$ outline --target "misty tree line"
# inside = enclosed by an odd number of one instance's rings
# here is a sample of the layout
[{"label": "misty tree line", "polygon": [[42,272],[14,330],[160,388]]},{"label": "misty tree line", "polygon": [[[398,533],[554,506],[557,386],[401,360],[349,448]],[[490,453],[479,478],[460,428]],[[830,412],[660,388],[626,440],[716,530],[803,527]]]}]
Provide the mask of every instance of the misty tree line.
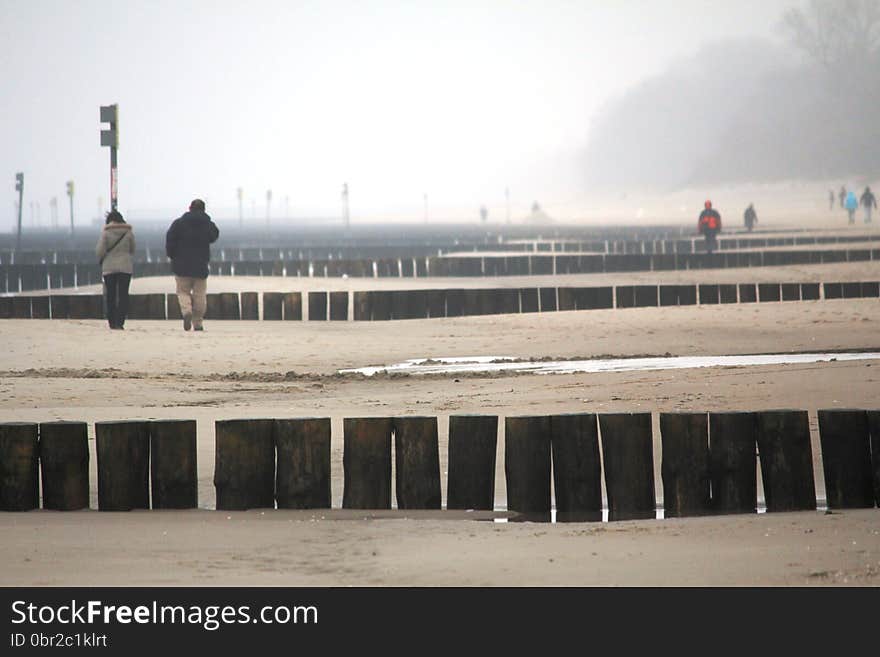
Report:
[{"label": "misty tree line", "polygon": [[762,40],[729,40],[705,44],[694,58],[679,63],[662,75],[648,81],[607,105],[594,123],[586,155],[588,182],[597,187],[648,186],[663,188],[715,183],[808,179],[875,180],[880,170],[880,0],[812,0],[783,14],[778,27],[794,48],[783,48]]}]

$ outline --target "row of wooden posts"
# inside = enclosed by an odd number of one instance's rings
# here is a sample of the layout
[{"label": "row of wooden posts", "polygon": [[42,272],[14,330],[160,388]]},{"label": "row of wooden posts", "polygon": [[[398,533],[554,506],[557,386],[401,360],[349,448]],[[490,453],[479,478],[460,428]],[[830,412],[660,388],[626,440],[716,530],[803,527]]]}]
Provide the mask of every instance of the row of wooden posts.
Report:
[{"label": "row of wooden posts", "polygon": [[[775,266],[880,260],[880,249],[817,249],[782,251],[727,251],[712,253],[663,253],[601,254],[549,253],[526,255],[503,255],[487,253],[478,256],[458,255],[351,260],[322,260],[214,261],[209,264],[210,274],[216,276],[356,277],[377,278],[517,276],[648,271],[658,271]],[[91,264],[59,264],[0,265],[0,293],[15,293],[37,290],[58,289],[101,283],[101,267]],[[137,263],[134,274],[138,277],[171,276],[170,262]]]},{"label": "row of wooden posts", "polygon": [[[846,298],[880,298],[880,283],[872,281],[836,283],[770,283],[671,285],[634,285],[591,287],[444,289],[336,292],[316,291],[307,292],[307,320],[348,321],[350,302],[352,306],[351,318],[355,321],[370,321],[577,310],[661,306],[791,301]],[[304,320],[302,292],[263,292],[261,300],[258,292],[208,293],[206,318],[238,320]],[[100,319],[104,317],[103,295],[44,295],[0,297],[0,319]],[[128,318],[133,319],[182,319],[176,294],[155,293],[130,295]]]},{"label": "row of wooden posts", "polygon": [[[283,238],[266,239],[267,246],[214,246],[211,259],[217,262],[308,262],[349,261],[366,260],[376,262],[399,259],[416,258],[454,253],[481,252],[632,254],[688,254],[705,250],[705,239],[700,236],[677,234],[671,237],[667,229],[638,236],[630,234],[626,238],[604,234],[562,236],[555,238],[534,235],[529,237],[490,239],[485,235],[480,239],[445,238],[425,241],[416,239],[395,244],[365,244],[349,245],[334,243],[303,245],[302,239],[295,239],[286,247]],[[880,240],[878,234],[869,232],[838,235],[791,235],[774,237],[761,234],[735,234],[718,237],[718,250],[753,250],[761,248],[870,242]],[[0,248],[0,265],[76,265],[94,266],[94,251],[90,248],[76,249],[34,248],[18,251]],[[152,241],[147,237],[145,247],[134,254],[135,264],[167,263],[163,246],[164,234]]]},{"label": "row of wooden posts", "polygon": [[[536,519],[549,519],[551,512],[551,472],[557,520],[592,521],[602,520],[602,475],[606,486],[609,520],[656,518],[652,413],[585,413],[546,416],[508,416],[504,423],[504,462],[508,510]],[[757,464],[759,460],[767,512],[817,509],[808,413],[804,409],[753,412],[659,413],[664,517],[757,512]],[[331,420],[327,418],[216,420],[214,484],[217,510],[243,510],[257,508],[314,509],[331,508]],[[98,510],[198,508],[196,421],[192,420],[96,422]],[[343,419],[343,509],[391,509],[392,449],[394,450],[397,509],[442,509],[437,417],[372,417]],[[72,510],[89,508],[89,454],[87,425],[83,422],[0,423],[0,511],[22,511],[40,508],[40,479],[43,509]],[[871,508],[880,505],[880,410],[832,410],[817,411],[828,508]],[[494,510],[498,417],[493,415],[453,415],[449,417],[447,509]]]}]

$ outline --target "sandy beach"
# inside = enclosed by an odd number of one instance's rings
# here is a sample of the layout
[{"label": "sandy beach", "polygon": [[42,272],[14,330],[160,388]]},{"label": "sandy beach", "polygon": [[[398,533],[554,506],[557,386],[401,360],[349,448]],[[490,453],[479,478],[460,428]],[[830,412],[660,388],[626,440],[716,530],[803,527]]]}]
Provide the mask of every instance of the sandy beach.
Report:
[{"label": "sandy beach", "polygon": [[[822,408],[880,408],[880,362],[864,361],[584,374],[340,375],[337,370],[399,363],[408,359],[481,356],[563,360],[639,356],[701,356],[880,350],[880,305],[875,298],[689,307],[625,309],[381,322],[331,322],[207,321],[204,334],[185,333],[177,321],[128,321],[124,332],[110,332],[102,320],[3,320],[0,325],[4,354],[0,364],[0,416],[5,421],[80,420],[90,424],[92,510],[69,513],[42,511],[0,514],[0,585],[244,585],[709,585],[880,585],[880,510],[844,510],[827,514],[816,411]],[[496,513],[438,512],[355,512],[342,509],[342,418],[360,416],[437,415],[444,506],[448,417],[453,414],[541,415],[578,412],[649,411],[654,414],[656,497],[663,504],[657,413],[671,411],[759,410],[790,407],[809,411],[819,511],[812,512],[574,524],[507,522],[501,429],[496,460]],[[223,418],[331,417],[332,510],[303,512],[268,510],[229,513],[214,510],[214,422]],[[185,512],[97,512],[94,421],[156,418],[196,419],[198,424],[199,509]],[[625,284],[629,282],[722,282],[879,280],[880,262],[694,272],[663,272],[493,279],[422,279],[417,287],[512,286]],[[414,288],[412,279],[295,279],[212,277],[208,291]],[[132,294],[172,290],[171,278],[134,279]]]}]

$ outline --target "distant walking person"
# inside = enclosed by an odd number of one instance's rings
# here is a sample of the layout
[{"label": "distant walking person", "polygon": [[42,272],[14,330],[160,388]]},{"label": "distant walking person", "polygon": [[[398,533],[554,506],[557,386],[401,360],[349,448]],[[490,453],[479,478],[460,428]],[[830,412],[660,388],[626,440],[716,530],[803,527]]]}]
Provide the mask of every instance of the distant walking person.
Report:
[{"label": "distant walking person", "polygon": [[746,209],[744,213],[744,223],[748,232],[752,232],[755,223],[757,223],[757,218],[756,211],[751,203]]},{"label": "distant walking person", "polygon": [[847,195],[847,191],[845,186],[841,186],[838,195],[840,206],[842,210],[845,206],[845,203]]},{"label": "distant walking person", "polygon": [[845,201],[845,207],[848,213],[848,224],[855,224],[855,211],[857,210],[859,203],[854,191],[848,191]]},{"label": "distant walking person", "polygon": [[717,234],[721,232],[721,216],[712,206],[711,200],[706,200],[704,209],[699,216],[697,229],[700,234],[704,235],[705,239],[705,244],[707,253],[711,253],[717,249],[717,242],[716,238]]},{"label": "distant walking person", "polygon": [[210,257],[210,245],[219,238],[219,230],[205,210],[205,202],[199,198],[191,202],[188,211],[172,223],[166,234],[166,255],[171,259],[173,272],[176,278],[176,290],[183,319],[184,330],[202,331],[207,302],[206,294],[207,290],[208,264]]},{"label": "distant walking person", "polygon": [[871,221],[872,209],[877,208],[877,202],[875,196],[867,185],[860,199],[860,203],[864,208],[865,214],[864,223],[870,223]]},{"label": "distant walking person", "polygon": [[133,255],[135,248],[135,240],[131,225],[125,222],[121,212],[112,209],[107,215],[104,227],[96,245],[96,254],[101,265],[104,289],[105,313],[110,329],[123,330],[128,310],[130,281],[133,273]]},{"label": "distant walking person", "polygon": [[829,190],[829,211],[833,210],[835,202],[835,195],[833,190]]}]

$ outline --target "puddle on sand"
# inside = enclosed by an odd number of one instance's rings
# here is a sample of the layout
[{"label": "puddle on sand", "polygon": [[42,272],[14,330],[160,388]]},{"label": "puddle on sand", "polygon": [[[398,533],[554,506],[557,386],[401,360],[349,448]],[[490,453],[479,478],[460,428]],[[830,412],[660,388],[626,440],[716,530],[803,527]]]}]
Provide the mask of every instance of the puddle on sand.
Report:
[{"label": "puddle on sand", "polygon": [[[495,518],[491,521],[497,523],[520,522],[557,523],[557,512],[553,508],[550,513],[550,520],[522,520],[503,518]],[[816,511],[824,513],[827,509],[826,500],[818,498]],[[765,504],[763,500],[759,500],[757,508],[757,514],[763,514],[767,512]],[[663,507],[657,507],[655,517],[658,521],[665,518]],[[603,507],[601,522],[609,522],[609,510]],[[503,512],[508,510],[505,508],[496,508],[495,511]],[[719,517],[717,516],[705,516],[708,517]]]},{"label": "puddle on sand", "polygon": [[880,359],[880,352],[850,352],[846,353],[811,353],[672,357],[628,358],[539,362],[519,361],[511,357],[489,356],[411,359],[398,364],[339,370],[340,374],[358,373],[369,376],[382,372],[388,373],[425,374],[447,374],[485,372],[530,372],[538,374],[554,374],[617,372],[718,367],[737,367],[788,364],[806,364],[822,362],[869,360]]}]

